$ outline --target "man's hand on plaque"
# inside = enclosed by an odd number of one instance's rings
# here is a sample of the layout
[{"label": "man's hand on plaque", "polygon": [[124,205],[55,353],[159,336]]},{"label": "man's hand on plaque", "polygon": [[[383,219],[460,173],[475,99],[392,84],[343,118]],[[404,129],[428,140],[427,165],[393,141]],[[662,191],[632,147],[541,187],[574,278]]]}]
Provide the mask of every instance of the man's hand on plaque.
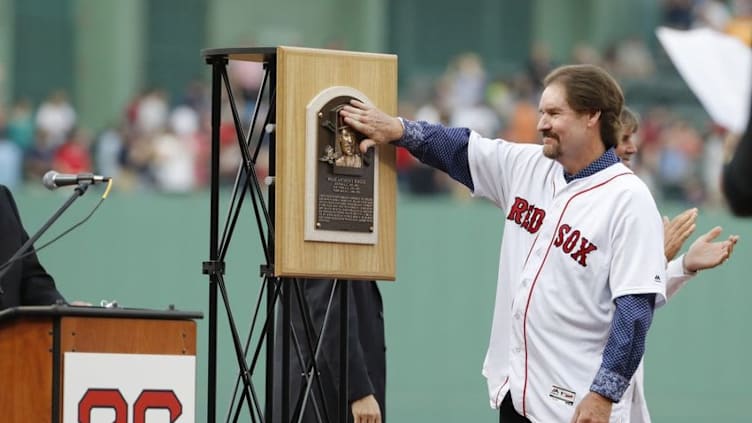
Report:
[{"label": "man's hand on plaque", "polygon": [[350,104],[342,108],[340,112],[346,123],[366,137],[360,143],[360,149],[362,153],[366,153],[369,148],[375,145],[389,143],[400,139],[403,135],[404,129],[400,120],[387,114],[375,107],[353,99]]}]

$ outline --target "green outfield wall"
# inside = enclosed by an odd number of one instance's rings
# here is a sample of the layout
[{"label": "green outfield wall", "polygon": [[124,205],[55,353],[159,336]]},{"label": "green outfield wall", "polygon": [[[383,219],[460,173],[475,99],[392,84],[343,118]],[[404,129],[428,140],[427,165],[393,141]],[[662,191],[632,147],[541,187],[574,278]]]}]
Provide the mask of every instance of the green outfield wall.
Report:
[{"label": "green outfield wall", "polygon": [[[397,282],[381,282],[385,305],[388,352],[388,415],[391,422],[493,422],[498,417],[489,409],[481,368],[490,328],[503,215],[486,202],[402,197],[398,203]],[[67,298],[99,303],[102,299],[117,300],[120,306],[163,309],[171,304],[180,309],[208,312],[208,278],[201,274],[201,263],[208,258],[209,198],[206,192],[182,196],[152,194],[124,194],[115,190],[88,223],[39,254]],[[733,258],[723,269],[703,272],[665,308],[658,310],[648,342],[646,387],[654,422],[748,422],[747,384],[752,377],[748,359],[752,336],[746,324],[752,321],[752,284],[749,277],[752,266],[752,222],[730,217],[725,211],[702,212],[698,220],[698,231],[706,231],[716,224],[743,236]],[[253,217],[248,206],[236,230],[227,261],[226,282],[242,337],[246,333],[260,286],[259,271],[262,255]],[[27,230],[33,233],[70,193],[63,189],[53,192],[28,188],[15,193]],[[231,395],[236,366],[225,319],[221,319],[218,406],[222,420]],[[197,421],[206,420],[207,319],[199,321]],[[86,215],[96,202],[102,189],[94,187],[65,214],[49,235],[56,234]],[[680,205],[662,206],[667,215],[680,211]],[[263,392],[263,380],[258,378],[256,387]]]}]

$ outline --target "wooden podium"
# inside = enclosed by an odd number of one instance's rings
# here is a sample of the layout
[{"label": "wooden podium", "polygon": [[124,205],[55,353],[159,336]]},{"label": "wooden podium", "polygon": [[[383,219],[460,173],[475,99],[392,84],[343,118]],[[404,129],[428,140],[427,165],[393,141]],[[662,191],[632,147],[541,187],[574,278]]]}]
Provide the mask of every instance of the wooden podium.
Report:
[{"label": "wooden podium", "polygon": [[[63,422],[63,414],[66,353],[99,353],[121,358],[137,358],[155,355],[167,359],[172,356],[196,356],[196,324],[193,319],[201,318],[202,314],[169,310],[165,311],[55,305],[49,306],[17,307],[0,312],[0,372],[4,380],[0,396],[0,414],[3,422]],[[96,388],[111,388],[111,392],[121,392],[121,398],[111,405],[92,403],[90,407],[111,408],[117,422],[128,421],[127,416],[138,412],[122,393],[126,389],[118,386],[100,386]],[[181,404],[180,414],[186,414],[183,407],[194,407],[194,393],[190,393],[190,404]],[[87,414],[75,422],[91,422]],[[80,408],[83,401],[78,401]],[[193,415],[193,409],[188,414]]]}]

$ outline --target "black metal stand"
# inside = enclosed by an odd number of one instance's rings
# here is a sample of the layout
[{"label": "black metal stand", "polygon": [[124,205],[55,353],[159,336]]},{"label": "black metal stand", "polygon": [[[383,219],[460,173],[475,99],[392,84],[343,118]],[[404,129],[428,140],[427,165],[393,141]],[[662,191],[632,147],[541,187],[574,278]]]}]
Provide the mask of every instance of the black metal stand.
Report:
[{"label": "black metal stand", "polygon": [[[320,400],[324,392],[317,361],[335,289],[340,292],[340,384],[339,388],[340,421],[346,423],[349,414],[348,387],[348,326],[347,315],[349,283],[338,281],[334,284],[323,322],[316,332],[301,287],[303,280],[274,277],[274,256],[275,158],[276,48],[245,48],[241,49],[210,49],[202,52],[212,71],[210,242],[208,261],[203,262],[203,273],[209,276],[209,329],[207,422],[216,422],[218,298],[222,300],[230,330],[239,372],[235,384],[235,391],[226,420],[238,421],[245,407],[252,422],[300,422],[308,406],[312,407],[319,422],[331,422],[325,402]],[[246,195],[251,201],[260,240],[264,253],[264,263],[261,267],[262,283],[247,339],[241,342],[229,300],[224,277],[225,259]],[[220,133],[223,87],[231,111],[242,158],[235,180],[221,239],[219,222],[220,188],[219,173]],[[264,76],[248,131],[243,130],[226,68],[233,55],[251,57],[264,64]],[[268,206],[254,168],[264,139],[268,140],[269,152]],[[296,356],[305,380],[291,414],[290,359],[292,351]],[[253,379],[263,348],[265,352],[264,404],[262,408]],[[292,323],[293,297],[298,305],[297,313],[303,321],[304,333],[298,333]],[[263,320],[252,357],[248,356],[260,316]],[[281,337],[281,351],[275,351],[275,337]],[[266,117],[260,117],[261,104],[268,106]],[[280,320],[280,334],[275,328],[275,318]],[[281,354],[281,360],[275,360],[275,354]],[[311,359],[307,361],[305,351]]]},{"label": "black metal stand", "polygon": [[[0,282],[3,276],[8,272],[13,265],[13,263],[23,256],[27,251],[49,228],[70,206],[78,198],[82,196],[87,190],[91,182],[82,182],[81,181],[67,200],[42,226],[38,231],[34,234],[4,263],[0,269]],[[0,287],[0,295],[5,294],[0,285]]]}]

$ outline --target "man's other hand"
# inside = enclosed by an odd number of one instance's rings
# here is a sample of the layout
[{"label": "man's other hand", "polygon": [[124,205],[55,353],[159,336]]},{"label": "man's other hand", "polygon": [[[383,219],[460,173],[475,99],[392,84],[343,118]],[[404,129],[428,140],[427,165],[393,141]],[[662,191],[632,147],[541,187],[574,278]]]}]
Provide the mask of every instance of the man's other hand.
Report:
[{"label": "man's other hand", "polygon": [[599,394],[593,392],[589,392],[578,405],[575,410],[571,423],[608,423],[610,418],[613,404],[611,400]]},{"label": "man's other hand", "polygon": [[380,407],[373,394],[367,396],[352,402],[351,407],[354,419],[354,423],[381,423],[381,416]]}]

